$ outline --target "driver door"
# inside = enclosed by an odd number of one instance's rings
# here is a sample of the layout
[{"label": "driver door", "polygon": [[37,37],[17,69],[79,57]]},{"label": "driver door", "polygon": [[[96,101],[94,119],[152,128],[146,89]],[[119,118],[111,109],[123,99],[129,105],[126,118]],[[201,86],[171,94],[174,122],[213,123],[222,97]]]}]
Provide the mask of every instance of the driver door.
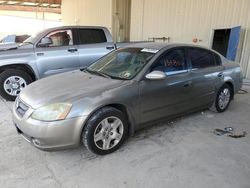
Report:
[{"label": "driver door", "polygon": [[186,54],[184,48],[175,48],[168,51],[159,58],[152,66],[149,71],[150,72],[156,70],[164,72],[166,74],[166,78],[161,80],[151,80],[145,79],[140,82],[140,107],[141,114],[140,123],[144,123],[169,116],[172,116],[184,112],[190,108],[190,104],[192,100],[191,93],[193,88],[190,73],[186,59]]},{"label": "driver door", "polygon": [[40,77],[41,78],[60,73],[73,70],[78,69],[80,68],[80,64],[78,50],[76,45],[74,45],[73,40],[72,30],[68,29],[64,29],[66,30],[61,30],[53,31],[44,37],[48,37],[52,40],[52,44],[49,45],[45,47],[41,47],[37,46],[35,50],[37,66]]}]

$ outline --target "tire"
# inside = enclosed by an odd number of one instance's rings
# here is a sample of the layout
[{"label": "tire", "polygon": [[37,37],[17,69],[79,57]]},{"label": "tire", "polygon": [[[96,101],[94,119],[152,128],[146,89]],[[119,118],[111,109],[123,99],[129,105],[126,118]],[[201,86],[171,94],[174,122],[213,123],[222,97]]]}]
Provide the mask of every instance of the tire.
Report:
[{"label": "tire", "polygon": [[126,116],[119,110],[115,108],[111,107],[104,107],[99,110],[92,115],[84,127],[82,134],[82,142],[88,150],[98,155],[105,155],[113,152],[117,150],[123,143],[126,139],[128,134],[128,124]]},{"label": "tire", "polygon": [[216,97],[215,101],[213,105],[210,109],[212,111],[214,111],[220,113],[225,112],[223,111],[227,110],[228,106],[229,106],[231,101],[233,97],[233,93],[232,88],[230,85],[226,84],[224,84],[218,91],[216,95]]},{"label": "tire", "polygon": [[[0,95],[5,99],[9,101],[14,101],[22,89],[32,82],[32,79],[30,75],[25,72],[21,70],[15,69],[7,69],[0,74]],[[15,85],[13,87],[13,84],[17,84]]]}]

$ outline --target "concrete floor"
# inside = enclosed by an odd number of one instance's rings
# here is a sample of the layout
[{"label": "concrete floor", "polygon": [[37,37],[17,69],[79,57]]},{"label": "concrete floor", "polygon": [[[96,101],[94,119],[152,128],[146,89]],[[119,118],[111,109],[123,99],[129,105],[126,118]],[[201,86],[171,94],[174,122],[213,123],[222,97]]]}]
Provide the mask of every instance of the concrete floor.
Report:
[{"label": "concrete floor", "polygon": [[[13,103],[7,103],[0,99],[0,125],[1,129],[0,134],[0,187],[6,188],[7,187],[47,187],[67,187],[96,188],[100,187],[107,188],[149,188],[153,187],[162,188],[168,187],[177,188],[250,188],[250,93],[242,95],[237,94],[229,109],[225,113],[219,114],[208,111],[200,112],[184,117],[167,124],[157,125],[147,129],[137,132],[135,136],[129,139],[120,150],[107,156],[100,157],[92,154],[82,147],[72,150],[53,152],[43,152],[33,147],[18,135],[12,123],[10,109]],[[215,136],[212,131],[216,128],[223,128],[231,125],[237,132],[246,131],[249,133],[245,138],[236,139],[225,136]],[[250,87],[246,89],[250,92]]]}]

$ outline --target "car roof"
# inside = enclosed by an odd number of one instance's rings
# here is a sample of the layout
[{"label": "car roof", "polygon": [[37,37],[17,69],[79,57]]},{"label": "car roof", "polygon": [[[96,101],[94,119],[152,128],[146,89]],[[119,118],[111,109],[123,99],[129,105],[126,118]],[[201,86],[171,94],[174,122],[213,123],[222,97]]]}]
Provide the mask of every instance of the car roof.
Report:
[{"label": "car roof", "polygon": [[150,42],[131,42],[133,43],[128,43],[125,45],[121,47],[124,48],[143,48],[157,50],[167,49],[171,48],[180,47],[193,47],[200,48],[212,51],[220,55],[219,53],[212,49],[207,47],[195,44],[181,43],[168,43]]},{"label": "car roof", "polygon": [[169,48],[178,47],[196,47],[208,49],[209,48],[207,48],[203,46],[195,45],[191,44],[177,43],[166,43],[150,42],[134,42],[136,43],[131,42],[133,43],[128,43],[123,47],[134,48],[132,47],[137,48],[148,48],[157,50],[161,50],[161,49],[169,47]]},{"label": "car roof", "polygon": [[73,29],[101,29],[105,30],[105,27],[97,26],[60,26],[56,27],[53,27],[45,29],[40,31],[39,34],[45,35],[43,34],[48,33],[54,31],[60,30]]},{"label": "car roof", "polygon": [[64,26],[52,27],[44,30],[44,31],[47,30],[53,30],[68,29],[72,29],[77,28],[75,29],[79,28],[92,29],[107,29],[105,27],[99,26],[82,26],[78,25],[80,26],[75,25],[69,26],[71,25],[66,25]]},{"label": "car roof", "polygon": [[33,43],[35,43],[39,41],[42,36],[50,32],[56,31],[59,30],[74,29],[100,29],[106,30],[106,27],[98,26],[79,26],[75,25],[71,26],[69,25],[67,26],[68,25],[64,26],[53,27],[42,30],[36,34],[36,35],[33,39]]},{"label": "car roof", "polygon": [[[170,44],[166,43],[162,43],[148,42],[133,42],[129,43],[125,43],[125,45],[121,47],[132,48],[146,48],[150,49],[161,50],[161,49],[166,47]],[[119,42],[118,45],[119,47]]]}]

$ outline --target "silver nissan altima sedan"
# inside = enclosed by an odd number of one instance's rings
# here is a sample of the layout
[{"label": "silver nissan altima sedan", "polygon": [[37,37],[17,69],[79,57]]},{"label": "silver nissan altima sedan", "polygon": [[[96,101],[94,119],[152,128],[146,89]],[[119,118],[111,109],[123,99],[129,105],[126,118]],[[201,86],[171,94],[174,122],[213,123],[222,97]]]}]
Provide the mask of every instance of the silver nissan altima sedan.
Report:
[{"label": "silver nissan altima sedan", "polygon": [[113,51],[85,69],[61,74],[43,79],[31,84],[23,90],[15,102],[13,110],[13,120],[19,134],[36,147],[43,150],[49,150],[74,147],[83,144],[93,153],[101,155],[110,153],[118,149],[129,135],[133,135],[134,131],[161,120],[169,119],[195,111],[210,108],[218,112],[226,111],[235,93],[242,87],[242,74],[239,64],[227,60],[215,51],[203,47],[181,44],[174,44],[142,43],[133,45]]}]

